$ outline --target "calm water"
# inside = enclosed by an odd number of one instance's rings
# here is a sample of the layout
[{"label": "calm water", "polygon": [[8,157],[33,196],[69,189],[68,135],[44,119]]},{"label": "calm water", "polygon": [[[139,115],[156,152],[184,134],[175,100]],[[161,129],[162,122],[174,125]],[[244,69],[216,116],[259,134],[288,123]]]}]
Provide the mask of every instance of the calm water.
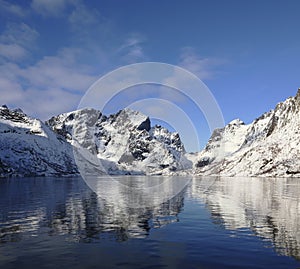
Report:
[{"label": "calm water", "polygon": [[[138,207],[132,208],[128,202],[134,199],[130,186],[135,186],[153,180],[145,177],[126,177],[117,179],[126,183],[106,187],[111,189],[105,190],[106,196],[98,196],[90,190],[82,179],[28,178],[0,180],[0,268],[68,268],[300,268],[300,179],[193,178],[189,180],[188,185],[172,199],[161,204],[152,203],[150,195],[140,195],[138,199]],[[172,182],[180,184],[187,179],[173,177]],[[159,181],[163,178],[154,178]]]}]

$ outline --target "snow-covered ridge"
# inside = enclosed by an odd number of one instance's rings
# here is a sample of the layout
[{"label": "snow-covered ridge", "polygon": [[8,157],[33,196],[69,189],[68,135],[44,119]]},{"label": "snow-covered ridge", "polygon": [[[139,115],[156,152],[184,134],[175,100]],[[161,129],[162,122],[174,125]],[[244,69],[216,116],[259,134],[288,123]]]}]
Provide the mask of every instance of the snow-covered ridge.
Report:
[{"label": "snow-covered ridge", "polygon": [[46,122],[55,132],[62,135],[77,148],[83,148],[89,151],[82,154],[91,159],[96,157],[100,160],[105,172],[112,174],[126,173],[135,174],[168,174],[171,172],[191,168],[192,163],[185,158],[185,150],[178,133],[172,133],[160,126],[151,127],[151,123],[149,118],[141,113],[130,109],[124,109],[115,114],[108,116],[102,115],[99,111],[92,109],[83,109],[54,117]]},{"label": "snow-covered ridge", "polygon": [[0,176],[46,176],[71,175],[77,173],[77,168],[72,156],[72,148],[70,144],[65,141],[62,137],[58,136],[47,126],[39,120],[30,118],[19,109],[15,110],[11,110],[4,106],[0,108]]},{"label": "snow-covered ridge", "polygon": [[60,176],[78,174],[78,168],[87,163],[93,163],[87,168],[98,175],[103,173],[116,174],[167,174],[192,167],[192,163],[185,158],[185,150],[178,133],[172,133],[160,126],[151,127],[150,119],[141,113],[128,109],[122,110],[115,114],[108,116],[102,115],[100,111],[88,108],[66,113],[53,117],[45,123],[39,120],[29,117],[19,109],[12,110],[3,105],[0,109],[0,177],[7,176],[46,176],[55,175]]},{"label": "snow-covered ridge", "polygon": [[196,162],[194,162],[196,173],[200,174],[234,176],[276,176],[281,177],[300,176],[300,96],[300,88],[296,96],[288,98],[287,100],[278,104],[275,109],[265,113],[246,126],[241,120],[235,120],[231,122],[222,129],[215,130],[208,142],[204,150],[197,154]]},{"label": "snow-covered ridge", "polygon": [[250,124],[246,124],[238,119],[232,121],[222,129],[215,130],[203,151],[193,154],[186,153],[178,133],[173,133],[160,126],[151,127],[150,119],[142,113],[128,109],[124,109],[115,114],[108,116],[103,115],[100,111],[90,108],[83,109],[63,114],[53,117],[45,123],[27,116],[20,109],[14,110],[9,109],[5,106],[0,107],[0,176],[13,176],[72,175],[78,173],[78,163],[80,170],[87,160],[90,164],[85,172],[100,174],[106,173],[113,174],[160,174],[164,175],[190,173],[205,175],[244,176],[276,176],[281,177],[300,176],[300,89],[296,96],[278,104],[275,109],[265,113]]}]

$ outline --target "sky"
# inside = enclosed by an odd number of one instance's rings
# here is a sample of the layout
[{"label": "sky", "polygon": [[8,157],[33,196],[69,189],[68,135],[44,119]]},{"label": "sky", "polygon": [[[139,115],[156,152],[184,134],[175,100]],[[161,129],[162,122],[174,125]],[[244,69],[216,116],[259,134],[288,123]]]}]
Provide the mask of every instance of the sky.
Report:
[{"label": "sky", "polygon": [[[222,112],[226,124],[237,117],[248,124],[263,113],[275,107],[277,103],[295,95],[300,85],[300,22],[299,17],[300,1],[286,0],[237,1],[231,0],[188,1],[165,0],[159,1],[131,0],[92,0],[88,1],[78,0],[0,0],[0,103],[5,104],[12,108],[20,108],[29,115],[45,120],[54,115],[76,109],[89,87],[102,76],[125,65],[146,62],[159,62],[179,66],[193,73],[205,83],[217,102]],[[122,96],[115,99],[105,112],[113,113],[139,99],[133,96],[142,93],[140,98],[162,98],[161,92],[167,93],[168,89],[147,85],[139,87],[132,87],[131,91],[124,91]],[[183,110],[195,124],[200,137],[200,148],[204,145],[211,134],[204,116],[189,102],[180,102],[175,93],[164,94],[164,99]],[[154,103],[152,109],[161,112],[161,117],[157,121],[163,122],[166,110],[161,102]],[[185,143],[188,151],[199,150],[184,137]],[[174,129],[180,132],[180,126]]]}]

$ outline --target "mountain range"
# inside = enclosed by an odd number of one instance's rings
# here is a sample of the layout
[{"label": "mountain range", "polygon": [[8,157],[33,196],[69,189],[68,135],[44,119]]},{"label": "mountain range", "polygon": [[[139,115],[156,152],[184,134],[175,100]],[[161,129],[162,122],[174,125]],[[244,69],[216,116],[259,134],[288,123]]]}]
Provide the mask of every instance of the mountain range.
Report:
[{"label": "mountain range", "polygon": [[10,109],[5,105],[0,108],[0,177],[31,176],[72,176],[80,173],[101,174],[177,175],[181,174],[200,175],[245,176],[283,177],[300,177],[300,172],[300,88],[296,95],[278,104],[275,109],[263,114],[248,125],[238,119],[232,121],[223,128],[214,130],[206,146],[202,151],[195,153],[187,153],[178,133],[169,131],[160,125],[151,126],[150,118],[141,113],[127,108],[109,116],[104,115],[99,111],[91,108],[87,108],[55,116],[45,122],[29,117],[19,109]]}]

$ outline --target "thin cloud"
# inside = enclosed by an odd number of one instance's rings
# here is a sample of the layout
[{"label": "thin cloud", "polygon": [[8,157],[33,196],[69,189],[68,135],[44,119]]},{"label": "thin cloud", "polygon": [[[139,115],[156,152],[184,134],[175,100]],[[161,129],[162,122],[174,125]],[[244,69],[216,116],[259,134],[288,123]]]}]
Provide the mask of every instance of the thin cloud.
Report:
[{"label": "thin cloud", "polygon": [[31,8],[37,13],[47,17],[56,17],[61,16],[64,12],[69,2],[69,0],[33,0],[31,4]]},{"label": "thin cloud", "polygon": [[13,15],[19,17],[25,17],[28,13],[29,12],[20,6],[16,4],[13,4],[3,0],[0,0],[0,9],[1,13],[8,15],[7,14]]},{"label": "thin cloud", "polygon": [[81,0],[48,0],[32,0],[29,12],[42,15],[47,19],[51,17],[64,16],[64,25],[69,27],[70,34],[73,44],[69,46],[53,48],[54,53],[47,52],[43,57],[33,54],[38,47],[38,39],[43,37],[44,33],[39,33],[25,22],[19,23],[7,23],[6,27],[0,36],[0,92],[1,102],[13,107],[19,107],[30,115],[46,119],[52,115],[70,110],[75,109],[83,94],[98,78],[98,74],[106,70],[110,70],[121,64],[126,64],[140,61],[146,58],[143,47],[144,38],[139,33],[131,34],[126,37],[116,36],[113,23],[101,16],[98,11],[94,10]]},{"label": "thin cloud", "polygon": [[72,27],[76,29],[80,28],[84,26],[95,24],[99,21],[100,17],[100,13],[97,11],[89,8],[82,2],[77,0],[76,4],[70,14],[68,20]]},{"label": "thin cloud", "polygon": [[15,62],[19,62],[30,55],[30,51],[35,47],[35,42],[38,36],[38,34],[35,30],[24,23],[17,24],[15,23],[8,23],[4,31],[0,36],[0,57],[1,63],[8,61]]},{"label": "thin cloud", "polygon": [[27,56],[27,52],[24,48],[19,45],[15,44],[0,44],[0,57],[14,61],[18,61],[22,59]]},{"label": "thin cloud", "polygon": [[81,92],[87,90],[88,87],[96,80],[95,76],[89,74],[90,71],[88,67],[80,64],[76,60],[76,56],[72,56],[72,48],[64,50],[56,56],[47,56],[45,57],[34,65],[29,67],[21,71],[22,78],[27,80],[29,84],[35,87],[43,89],[44,88],[58,88],[65,89],[71,91],[77,91]]},{"label": "thin cloud", "polygon": [[0,80],[1,102],[11,106],[18,106],[30,115],[36,116],[43,119],[46,119],[53,115],[76,108],[83,92],[87,90],[90,85],[95,81],[97,77],[93,75],[89,67],[78,63],[78,49],[72,48],[65,48],[59,52],[57,56],[47,56],[29,67],[22,67],[15,63],[7,61],[0,66]]},{"label": "thin cloud", "polygon": [[140,35],[136,34],[132,34],[132,35],[128,37],[118,49],[117,54],[121,55],[122,61],[128,64],[129,63],[135,63],[141,61],[145,61],[147,58],[142,45],[145,41],[145,39]]},{"label": "thin cloud", "polygon": [[39,33],[28,25],[24,23],[8,23],[3,33],[1,34],[0,39],[0,43],[5,44],[17,44],[24,47],[28,48],[32,48],[33,43],[35,42],[39,35]]},{"label": "thin cloud", "polygon": [[180,67],[184,68],[198,76],[201,80],[206,80],[213,79],[217,73],[217,69],[221,66],[225,64],[226,61],[224,59],[210,58],[205,58],[201,57],[197,54],[193,48],[189,47],[186,47],[182,49],[180,56],[180,60],[178,64]]}]

